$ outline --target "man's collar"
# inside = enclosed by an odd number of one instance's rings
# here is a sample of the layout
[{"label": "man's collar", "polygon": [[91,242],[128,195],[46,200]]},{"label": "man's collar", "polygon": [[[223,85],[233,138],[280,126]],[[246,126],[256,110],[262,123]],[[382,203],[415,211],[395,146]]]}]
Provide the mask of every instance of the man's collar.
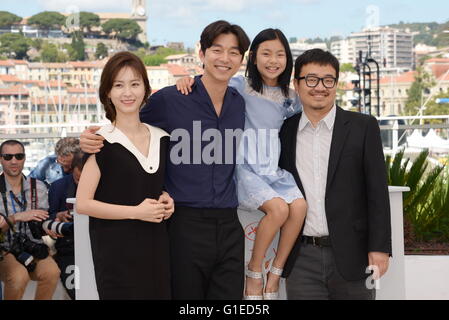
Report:
[{"label": "man's collar", "polygon": [[[29,183],[27,183],[27,178],[26,176],[22,174],[22,182],[23,190],[26,191],[30,189]],[[8,179],[7,180],[5,175],[5,181],[6,191],[11,191],[12,189],[11,185],[9,184]]]},{"label": "man's collar", "polygon": [[[331,109],[323,119],[321,119],[319,123],[323,121],[325,123],[329,130],[332,130],[333,126],[335,122],[336,112],[336,106],[334,103],[334,105]],[[307,116],[307,115],[303,110],[298,127],[298,131],[302,131],[306,126],[309,122],[311,126],[312,124],[308,117]]]}]

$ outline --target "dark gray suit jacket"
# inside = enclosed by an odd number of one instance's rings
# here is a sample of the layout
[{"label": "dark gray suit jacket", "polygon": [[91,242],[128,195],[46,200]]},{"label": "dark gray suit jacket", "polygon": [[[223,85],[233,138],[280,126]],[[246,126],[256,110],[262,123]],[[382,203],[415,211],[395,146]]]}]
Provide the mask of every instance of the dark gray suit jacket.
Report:
[{"label": "dark gray suit jacket", "polygon": [[[390,210],[386,171],[379,127],[377,121],[374,117],[358,113],[346,111],[337,106],[329,159],[325,199],[325,208],[330,237],[337,267],[341,275],[348,281],[360,280],[367,277],[366,269],[368,265],[368,252],[377,251],[391,254],[391,231]],[[306,195],[296,167],[296,139],[299,122],[302,112],[286,120],[280,132],[281,146],[280,167],[292,173],[301,191]],[[284,277],[289,275],[299,253],[300,244],[299,237],[284,267]]]}]

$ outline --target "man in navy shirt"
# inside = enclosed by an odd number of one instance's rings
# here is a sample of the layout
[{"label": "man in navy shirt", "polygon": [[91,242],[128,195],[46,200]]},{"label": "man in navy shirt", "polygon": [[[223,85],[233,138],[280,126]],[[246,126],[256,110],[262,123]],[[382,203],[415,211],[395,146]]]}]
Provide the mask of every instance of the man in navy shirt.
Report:
[{"label": "man in navy shirt", "polygon": [[[175,211],[169,224],[171,259],[172,293],[174,299],[242,299],[244,284],[244,233],[237,215],[238,203],[233,175],[235,168],[238,133],[243,130],[245,104],[243,99],[236,90],[228,86],[229,80],[239,69],[250,43],[248,36],[239,26],[230,24],[225,21],[216,21],[205,28],[200,38],[201,49],[199,54],[204,66],[204,75],[196,77],[191,95],[185,96],[178,92],[174,86],[165,88],[152,95],[147,104],[141,111],[141,121],[161,128],[172,134],[166,173],[166,189],[175,202]],[[84,152],[98,152],[101,138],[92,134],[99,128],[92,127],[81,134],[81,146]]]},{"label": "man in navy shirt", "polygon": [[[67,198],[75,198],[78,184],[84,163],[83,162],[83,155],[80,151],[73,155],[73,159],[71,165],[71,173],[64,177],[53,182],[50,187],[48,192],[49,210],[49,217],[53,220],[61,222],[72,222],[72,216],[70,213],[70,207],[67,203]],[[73,234],[58,238],[55,245],[57,252],[53,257],[61,271],[60,277],[63,285],[71,299],[75,301],[74,271],[75,260],[74,255],[74,237]]]}]

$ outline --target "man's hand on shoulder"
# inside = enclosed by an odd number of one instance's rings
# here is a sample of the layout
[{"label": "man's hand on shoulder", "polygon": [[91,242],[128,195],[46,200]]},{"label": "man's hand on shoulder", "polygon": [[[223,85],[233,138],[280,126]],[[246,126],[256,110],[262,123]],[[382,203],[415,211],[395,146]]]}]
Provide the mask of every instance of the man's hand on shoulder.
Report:
[{"label": "man's hand on shoulder", "polygon": [[83,152],[92,154],[94,153],[98,153],[103,146],[103,143],[104,137],[94,134],[101,128],[97,126],[92,126],[87,128],[87,129],[83,131],[80,137],[80,147]]}]

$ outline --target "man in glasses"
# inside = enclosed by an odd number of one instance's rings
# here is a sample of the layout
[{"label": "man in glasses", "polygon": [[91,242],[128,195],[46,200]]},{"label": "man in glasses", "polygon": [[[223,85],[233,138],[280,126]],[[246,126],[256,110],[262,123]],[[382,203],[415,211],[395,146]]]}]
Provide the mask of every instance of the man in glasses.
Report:
[{"label": "man in glasses", "polygon": [[[48,206],[47,189],[43,182],[37,180],[34,188],[30,178],[26,178],[22,173],[25,160],[25,149],[22,143],[16,140],[7,140],[0,145],[0,162],[2,166],[3,172],[0,176],[2,186],[0,212],[6,216],[11,224],[15,226],[15,231],[25,235],[28,239],[26,248],[22,251],[11,249],[18,246],[14,239],[14,235],[4,220],[0,221],[0,226],[6,235],[6,248],[14,252],[6,254],[0,264],[0,279],[4,284],[4,300],[17,300],[22,298],[26,287],[30,279],[38,281],[35,297],[37,299],[47,300],[51,299],[56,288],[60,272],[58,267],[52,257],[48,256],[48,249],[41,239],[34,238],[28,224],[31,221],[45,221],[48,217]],[[46,253],[46,258],[39,259],[33,256],[38,250],[39,254]],[[35,264],[34,268],[30,267]]]},{"label": "man in glasses", "polygon": [[[286,285],[288,299],[375,299],[375,293],[371,280],[380,277],[387,271],[391,249],[391,231],[389,197],[383,151],[378,123],[374,117],[358,113],[345,111],[335,104],[340,62],[330,53],[319,49],[312,49],[299,56],[295,63],[294,85],[303,105],[303,112],[287,120],[280,133],[282,146],[280,166],[293,174],[299,187],[307,199],[308,207],[306,222],[284,268],[284,274],[287,278]],[[369,268],[374,270],[373,276]]]}]

